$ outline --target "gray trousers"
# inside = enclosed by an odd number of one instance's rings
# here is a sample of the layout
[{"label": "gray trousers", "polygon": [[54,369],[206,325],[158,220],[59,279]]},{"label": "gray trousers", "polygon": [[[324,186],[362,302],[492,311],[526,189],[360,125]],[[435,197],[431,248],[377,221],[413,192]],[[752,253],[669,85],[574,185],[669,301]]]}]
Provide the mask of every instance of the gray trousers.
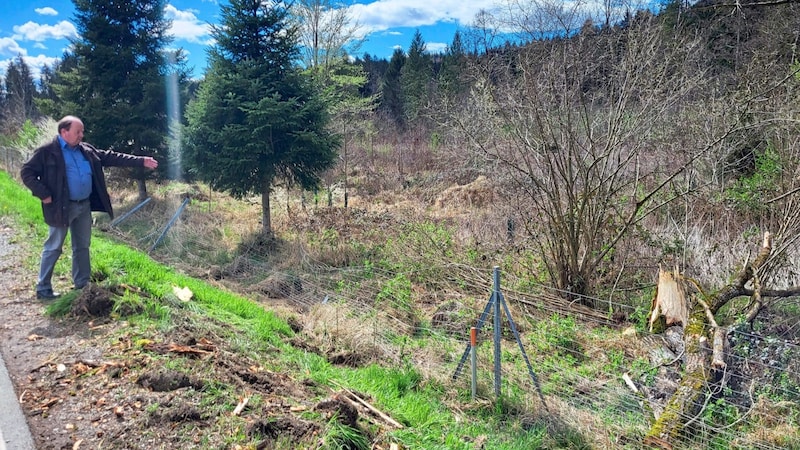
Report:
[{"label": "gray trousers", "polygon": [[92,219],[89,200],[78,202],[69,202],[68,211],[68,227],[49,227],[49,235],[43,246],[39,275],[36,287],[37,292],[52,290],[52,277],[56,263],[61,255],[64,242],[69,230],[72,246],[72,278],[75,288],[82,288],[89,282],[91,273],[89,246],[90,248]]}]

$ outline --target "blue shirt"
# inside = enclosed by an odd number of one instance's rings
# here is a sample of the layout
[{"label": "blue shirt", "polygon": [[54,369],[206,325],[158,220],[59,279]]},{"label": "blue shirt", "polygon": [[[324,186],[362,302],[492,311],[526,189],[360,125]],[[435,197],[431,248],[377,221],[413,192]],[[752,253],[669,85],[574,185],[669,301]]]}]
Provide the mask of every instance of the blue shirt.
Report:
[{"label": "blue shirt", "polygon": [[81,151],[76,148],[71,147],[58,135],[66,168],[66,175],[70,196],[70,200],[75,201],[83,200],[88,198],[92,191],[92,173],[90,164]]}]

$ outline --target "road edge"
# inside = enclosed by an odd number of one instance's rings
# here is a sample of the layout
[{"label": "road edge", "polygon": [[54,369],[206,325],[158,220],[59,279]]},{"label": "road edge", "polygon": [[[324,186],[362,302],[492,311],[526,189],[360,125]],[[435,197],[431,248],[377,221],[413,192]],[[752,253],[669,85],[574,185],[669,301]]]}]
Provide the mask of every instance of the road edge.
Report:
[{"label": "road edge", "polygon": [[27,422],[24,415],[1,353],[0,354],[0,407],[3,411],[0,415],[0,450],[31,450],[35,449],[33,439]]}]

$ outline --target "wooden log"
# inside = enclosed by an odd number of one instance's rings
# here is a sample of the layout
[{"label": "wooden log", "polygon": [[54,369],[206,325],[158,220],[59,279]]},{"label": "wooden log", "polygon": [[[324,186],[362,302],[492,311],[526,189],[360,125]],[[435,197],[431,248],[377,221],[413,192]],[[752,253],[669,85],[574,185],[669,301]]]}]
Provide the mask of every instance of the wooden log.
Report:
[{"label": "wooden log", "polygon": [[710,373],[706,350],[707,345],[703,344],[705,337],[702,333],[705,321],[705,313],[701,310],[695,310],[689,320],[689,324],[685,338],[686,348],[686,370],[677,389],[665,406],[663,411],[653,423],[644,440],[646,445],[667,450],[673,448],[674,442],[684,435],[687,418],[695,417],[701,410],[705,397],[706,392],[705,387]]}]

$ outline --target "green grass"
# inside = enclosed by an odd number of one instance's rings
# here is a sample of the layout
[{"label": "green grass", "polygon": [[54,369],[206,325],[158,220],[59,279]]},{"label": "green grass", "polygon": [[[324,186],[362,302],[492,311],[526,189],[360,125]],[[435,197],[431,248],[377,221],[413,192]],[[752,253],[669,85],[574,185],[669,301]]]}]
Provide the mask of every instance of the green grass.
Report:
[{"label": "green grass", "polygon": [[342,424],[338,421],[336,415],[329,420],[326,427],[326,431],[321,440],[322,441],[321,450],[338,450],[342,449],[361,450],[367,450],[371,447],[368,439],[359,431],[349,426]]},{"label": "green grass", "polygon": [[[26,225],[25,229],[33,229],[43,236],[46,230],[42,220],[42,216],[41,203],[31,195],[30,191],[24,188],[20,185],[4,170],[0,170],[0,215],[5,216],[9,216],[20,221]],[[41,226],[36,226],[37,222],[41,222]]]}]

